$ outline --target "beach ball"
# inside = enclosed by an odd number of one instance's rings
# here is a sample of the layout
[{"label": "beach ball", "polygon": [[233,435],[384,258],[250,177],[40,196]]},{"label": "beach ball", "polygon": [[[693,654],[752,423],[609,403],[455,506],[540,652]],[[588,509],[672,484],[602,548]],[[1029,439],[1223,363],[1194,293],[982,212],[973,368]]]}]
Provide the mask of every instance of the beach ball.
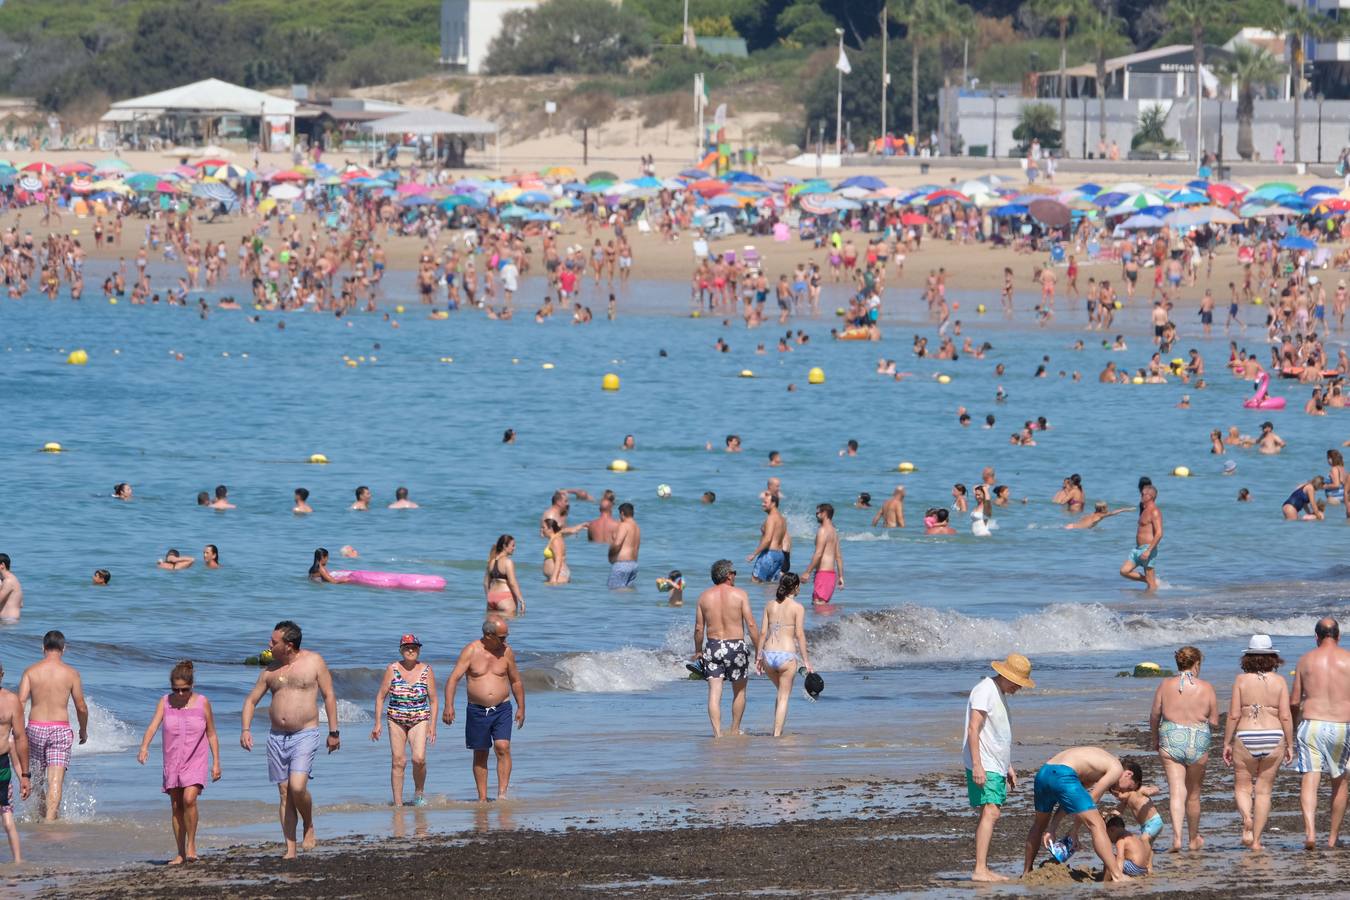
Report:
[{"label": "beach ball", "polygon": [[620,390],[620,379],[618,375],[613,373],[608,373],[603,376],[602,383],[603,390],[612,392]]},{"label": "beach ball", "polygon": [[42,448],[42,452],[51,453],[58,453],[63,452],[63,448],[61,444],[57,442],[47,442]]},{"label": "beach ball", "polygon": [[1182,478],[1189,477],[1191,473],[1188,467],[1184,466],[1176,466],[1172,472],[1173,476]]},{"label": "beach ball", "polygon": [[977,313],[983,315],[986,311],[986,306],[983,304],[979,304],[977,307]]},{"label": "beach ball", "polygon": [[329,461],[325,454],[319,453],[315,453],[310,456],[308,461],[312,464],[327,464]]},{"label": "beach ball", "polygon": [[401,304],[395,306],[395,313],[399,314],[403,314],[405,311],[405,307]]},{"label": "beach ball", "polygon": [[83,349],[77,349],[70,352],[67,358],[67,363],[71,365],[80,366],[86,365],[88,361],[88,353]]},{"label": "beach ball", "polygon": [[816,385],[825,383],[825,374],[822,368],[818,367],[814,367],[809,370],[807,381],[810,384]]},{"label": "beach ball", "polygon": [[911,462],[907,461],[903,461],[897,466],[897,470],[902,473],[912,473],[916,471],[915,465]]},{"label": "beach ball", "polygon": [[663,499],[671,497],[672,491],[671,486],[663,483],[658,485],[656,490],[657,496]]},{"label": "beach ball", "polygon": [[842,307],[837,307],[835,311],[836,316],[841,317],[845,316],[847,311]]},{"label": "beach ball", "polygon": [[1133,384],[1137,385],[1141,385],[1145,383],[1144,377],[1136,375],[1131,380]]},{"label": "beach ball", "polygon": [[1263,299],[1258,296],[1252,299],[1252,305],[1263,305]]},{"label": "beach ball", "polygon": [[345,366],[354,368],[358,366],[357,360],[348,359]]},{"label": "beach ball", "polygon": [[949,384],[951,381],[951,376],[944,374],[940,374],[937,379],[940,384]]},{"label": "beach ball", "polygon": [[739,373],[739,377],[744,378],[755,378],[753,371],[749,369],[744,369]]},{"label": "beach ball", "polygon": [[629,465],[627,461],[622,459],[615,459],[609,464],[608,469],[614,472],[627,472],[629,469]]},{"label": "beach ball", "polygon": [[1114,307],[1117,311],[1123,309],[1123,303],[1117,299],[1114,303]]}]

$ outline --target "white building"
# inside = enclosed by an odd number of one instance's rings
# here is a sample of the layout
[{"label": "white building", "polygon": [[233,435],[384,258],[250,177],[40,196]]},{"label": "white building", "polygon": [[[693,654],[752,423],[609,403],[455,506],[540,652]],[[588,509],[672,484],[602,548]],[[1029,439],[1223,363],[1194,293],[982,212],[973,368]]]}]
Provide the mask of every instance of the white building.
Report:
[{"label": "white building", "polygon": [[441,64],[450,66],[463,67],[468,74],[481,74],[491,41],[500,33],[502,18],[509,12],[537,8],[544,0],[441,0]]}]

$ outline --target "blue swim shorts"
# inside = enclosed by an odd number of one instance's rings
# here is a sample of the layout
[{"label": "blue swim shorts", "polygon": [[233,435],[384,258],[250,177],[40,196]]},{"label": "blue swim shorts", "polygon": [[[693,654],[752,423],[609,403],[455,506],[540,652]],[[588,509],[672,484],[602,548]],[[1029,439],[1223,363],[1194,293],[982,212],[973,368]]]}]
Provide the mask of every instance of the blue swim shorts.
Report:
[{"label": "blue swim shorts", "polygon": [[291,774],[296,773],[312,774],[313,762],[320,745],[320,730],[315,728],[292,732],[270,731],[267,743],[267,758],[270,781],[275,784],[287,782]]},{"label": "blue swim shorts", "polygon": [[1076,772],[1069,766],[1048,764],[1041,767],[1036,776],[1034,783],[1034,808],[1037,813],[1053,813],[1057,805],[1067,814],[1079,814],[1096,808],[1096,803],[1082,784]]},{"label": "blue swim shorts", "polygon": [[761,582],[767,582],[776,580],[783,570],[785,557],[782,550],[765,550],[756,557],[753,564],[752,574],[754,579]]},{"label": "blue swim shorts", "polygon": [[510,741],[512,731],[512,705],[509,699],[493,707],[486,707],[472,703],[467,704],[465,727],[467,748],[473,750],[490,750],[496,741]]}]

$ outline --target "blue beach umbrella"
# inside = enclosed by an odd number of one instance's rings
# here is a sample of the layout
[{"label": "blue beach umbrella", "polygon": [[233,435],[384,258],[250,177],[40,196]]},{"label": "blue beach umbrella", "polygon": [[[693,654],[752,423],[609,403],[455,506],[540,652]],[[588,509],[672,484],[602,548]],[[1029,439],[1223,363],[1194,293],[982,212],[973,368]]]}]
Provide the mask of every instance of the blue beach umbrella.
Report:
[{"label": "blue beach umbrella", "polygon": [[996,217],[1010,217],[1027,215],[1029,211],[1026,205],[1018,203],[1009,203],[991,210],[990,215]]},{"label": "blue beach umbrella", "polygon": [[844,180],[837,185],[836,189],[841,190],[848,187],[857,187],[867,191],[873,191],[880,190],[886,187],[886,183],[882,180],[873,176],[865,175],[857,175]]},{"label": "blue beach umbrella", "polygon": [[1095,195],[1092,202],[1099,207],[1106,208],[1114,207],[1127,199],[1127,194],[1115,191],[1106,193],[1099,193]]},{"label": "blue beach umbrella", "polygon": [[1317,246],[1315,241],[1309,238],[1295,235],[1283,239],[1279,244],[1280,249],[1293,250],[1314,250]]}]

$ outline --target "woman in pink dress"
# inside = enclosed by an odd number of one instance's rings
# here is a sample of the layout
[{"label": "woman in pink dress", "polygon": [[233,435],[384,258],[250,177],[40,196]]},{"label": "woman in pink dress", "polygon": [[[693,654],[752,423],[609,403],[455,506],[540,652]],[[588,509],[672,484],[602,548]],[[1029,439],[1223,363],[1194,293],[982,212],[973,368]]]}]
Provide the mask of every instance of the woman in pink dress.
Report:
[{"label": "woman in pink dress", "polygon": [[193,692],[194,670],[192,661],[185,660],[178,663],[171,672],[171,692],[160,700],[153,718],[145,733],[137,759],[142,766],[147,761],[150,743],[162,722],[163,776],[163,791],[171,796],[172,822],[178,853],[168,864],[175,865],[197,860],[195,840],[198,823],[197,798],[206,785],[209,746],[211,782],[221,778],[219,745],[210,703],[206,697]]}]

